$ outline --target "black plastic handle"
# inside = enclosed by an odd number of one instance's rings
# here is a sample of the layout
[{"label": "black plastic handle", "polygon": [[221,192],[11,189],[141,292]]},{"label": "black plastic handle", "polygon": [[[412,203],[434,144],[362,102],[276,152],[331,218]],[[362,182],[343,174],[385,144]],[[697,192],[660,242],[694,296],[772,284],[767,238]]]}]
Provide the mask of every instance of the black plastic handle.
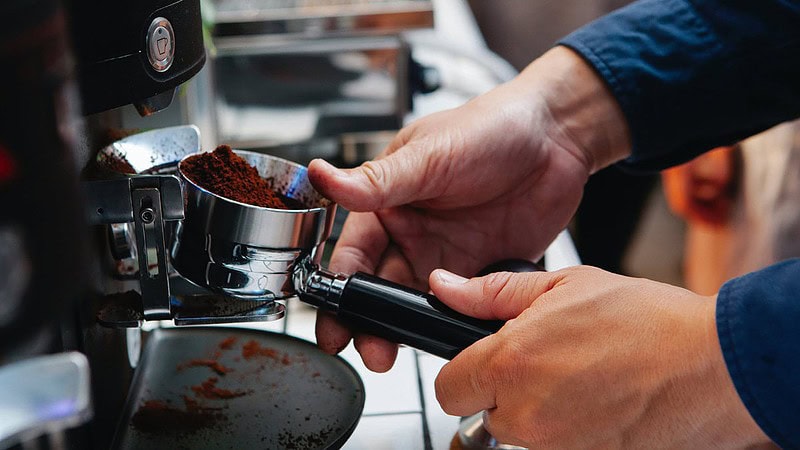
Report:
[{"label": "black plastic handle", "polygon": [[379,336],[392,341],[410,346],[447,359],[451,359],[464,349],[478,340],[495,332],[501,328],[504,322],[480,320],[459,313],[445,305],[434,296],[370,275],[359,272],[349,278],[339,299],[338,317],[355,329]]},{"label": "black plastic handle", "polygon": [[[348,279],[339,298],[337,316],[356,329],[416,348],[450,360],[467,347],[500,329],[504,321],[479,320],[459,313],[444,304],[434,296],[359,271]],[[482,270],[479,275],[501,271],[530,272],[543,270],[540,266],[528,260],[503,260]]]}]

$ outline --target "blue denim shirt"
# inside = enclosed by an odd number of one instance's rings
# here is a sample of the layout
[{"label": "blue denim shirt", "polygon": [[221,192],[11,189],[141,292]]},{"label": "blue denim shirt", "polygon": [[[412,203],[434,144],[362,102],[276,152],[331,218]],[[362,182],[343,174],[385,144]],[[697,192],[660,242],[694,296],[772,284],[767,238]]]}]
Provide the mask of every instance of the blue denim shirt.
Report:
[{"label": "blue denim shirt", "polygon": [[[607,83],[631,126],[633,154],[620,165],[635,170],[657,170],[681,163],[716,146],[733,143],[787,120],[800,117],[800,0],[641,0],[582,28],[559,42],[581,54]],[[783,448],[800,448],[800,260],[790,260],[730,281],[721,288],[717,301],[718,335],[727,366],[740,397],[762,430]]]}]

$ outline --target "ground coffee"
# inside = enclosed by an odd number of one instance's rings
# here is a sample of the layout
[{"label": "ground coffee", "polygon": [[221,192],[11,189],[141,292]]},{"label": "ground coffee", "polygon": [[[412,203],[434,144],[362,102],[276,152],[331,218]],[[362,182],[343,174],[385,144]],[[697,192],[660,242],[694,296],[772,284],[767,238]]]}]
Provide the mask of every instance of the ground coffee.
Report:
[{"label": "ground coffee", "polygon": [[228,145],[221,145],[212,152],[201,153],[187,158],[181,164],[181,172],[190,180],[199,186],[213,193],[231,200],[256,206],[283,209],[307,209],[302,203],[276,192],[269,181],[261,177],[255,167],[249,165],[247,161],[234,153]]}]

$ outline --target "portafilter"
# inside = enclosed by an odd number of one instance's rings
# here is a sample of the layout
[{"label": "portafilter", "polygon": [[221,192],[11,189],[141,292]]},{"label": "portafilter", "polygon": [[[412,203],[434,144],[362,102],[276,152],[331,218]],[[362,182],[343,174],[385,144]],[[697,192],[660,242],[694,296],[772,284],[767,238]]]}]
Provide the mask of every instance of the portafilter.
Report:
[{"label": "portafilter", "polygon": [[331,272],[320,266],[324,244],[331,232],[336,205],[321,195],[311,186],[304,166],[266,154],[234,150],[258,170],[260,176],[270,181],[275,191],[304,204],[308,209],[288,210],[253,206],[224,198],[197,185],[182,170],[186,157],[178,164],[178,174],[184,185],[185,219],[180,223],[171,253],[173,266],[184,278],[214,292],[244,300],[278,300],[296,296],[302,301],[334,314],[354,329],[386,338],[449,359],[474,342],[498,330],[504,322],[475,319],[456,312],[431,295],[365,273],[345,274]]}]

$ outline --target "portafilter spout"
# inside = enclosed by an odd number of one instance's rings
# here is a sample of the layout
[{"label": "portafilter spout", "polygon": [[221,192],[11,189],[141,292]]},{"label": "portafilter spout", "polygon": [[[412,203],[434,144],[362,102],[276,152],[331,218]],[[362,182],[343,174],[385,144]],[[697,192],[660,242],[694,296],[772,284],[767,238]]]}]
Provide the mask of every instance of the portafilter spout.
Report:
[{"label": "portafilter spout", "polygon": [[313,189],[308,179],[306,167],[273,156],[236,150],[237,154],[254,166],[262,177],[271,181],[274,190],[306,205],[307,209],[289,210],[258,207],[236,202],[207,191],[190,180],[182,170],[183,160],[178,166],[178,173],[184,185],[185,219],[178,228],[171,254],[173,266],[181,275],[194,283],[218,293],[246,300],[260,301],[298,296],[300,300],[336,315],[351,327],[449,359],[476,341],[497,331],[504,322],[479,320],[457,313],[431,295],[361,272],[350,275],[335,273],[320,267],[322,251],[332,227],[336,206]]}]

